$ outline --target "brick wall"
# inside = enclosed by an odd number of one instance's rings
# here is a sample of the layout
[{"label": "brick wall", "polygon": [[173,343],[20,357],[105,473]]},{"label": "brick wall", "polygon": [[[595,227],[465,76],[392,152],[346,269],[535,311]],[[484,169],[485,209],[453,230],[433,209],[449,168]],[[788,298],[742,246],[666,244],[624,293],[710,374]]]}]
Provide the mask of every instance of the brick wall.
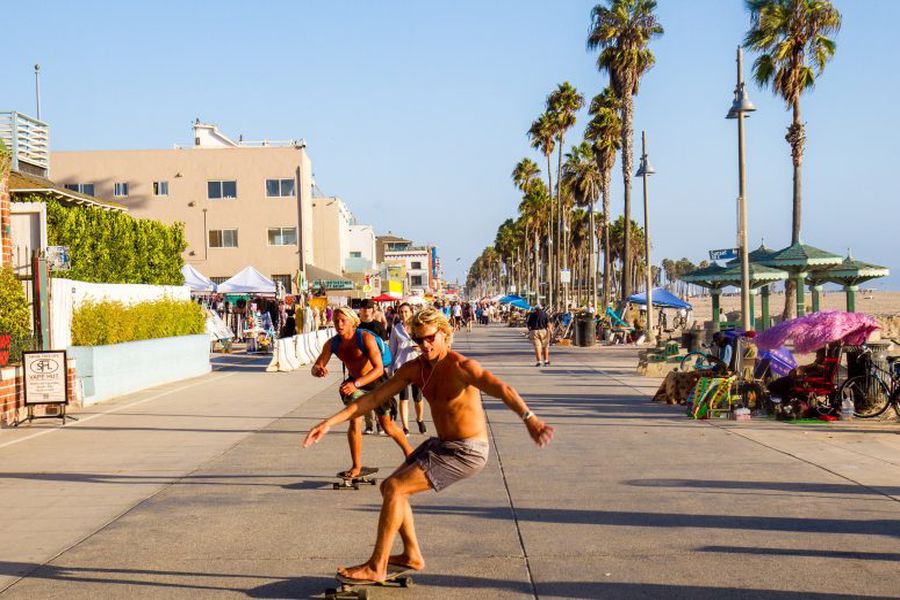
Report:
[{"label": "brick wall", "polygon": [[[17,421],[25,418],[27,412],[24,406],[24,391],[21,366],[0,367],[0,428],[13,426]],[[69,409],[79,407],[80,403],[75,395],[76,379],[74,360],[69,360],[67,365],[68,373],[68,379]],[[57,408],[52,405],[40,405],[34,407],[34,416],[44,416],[49,408],[51,415]]]}]

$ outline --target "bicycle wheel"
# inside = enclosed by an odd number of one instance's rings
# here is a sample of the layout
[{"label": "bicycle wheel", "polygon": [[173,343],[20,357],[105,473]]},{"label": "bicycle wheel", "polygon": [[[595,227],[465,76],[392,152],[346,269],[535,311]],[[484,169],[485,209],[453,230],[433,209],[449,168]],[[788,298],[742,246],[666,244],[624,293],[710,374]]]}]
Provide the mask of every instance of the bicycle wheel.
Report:
[{"label": "bicycle wheel", "polygon": [[854,416],[861,418],[869,418],[876,417],[885,412],[889,405],[889,390],[883,381],[874,375],[861,375],[845,380],[839,389],[838,396],[842,401],[848,398],[853,401],[854,409]]},{"label": "bicycle wheel", "polygon": [[711,367],[711,363],[707,354],[703,352],[695,351],[687,354],[681,359],[679,367],[680,371],[692,371],[700,369],[706,369]]}]

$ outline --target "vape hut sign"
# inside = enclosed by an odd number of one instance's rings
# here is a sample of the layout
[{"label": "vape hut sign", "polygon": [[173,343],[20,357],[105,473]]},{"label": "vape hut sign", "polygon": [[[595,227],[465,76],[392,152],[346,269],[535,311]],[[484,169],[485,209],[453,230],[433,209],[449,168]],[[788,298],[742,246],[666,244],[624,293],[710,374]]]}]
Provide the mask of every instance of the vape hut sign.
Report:
[{"label": "vape hut sign", "polygon": [[55,404],[68,404],[67,388],[68,378],[66,363],[66,351],[45,351],[41,352],[23,352],[24,374],[24,405]]}]

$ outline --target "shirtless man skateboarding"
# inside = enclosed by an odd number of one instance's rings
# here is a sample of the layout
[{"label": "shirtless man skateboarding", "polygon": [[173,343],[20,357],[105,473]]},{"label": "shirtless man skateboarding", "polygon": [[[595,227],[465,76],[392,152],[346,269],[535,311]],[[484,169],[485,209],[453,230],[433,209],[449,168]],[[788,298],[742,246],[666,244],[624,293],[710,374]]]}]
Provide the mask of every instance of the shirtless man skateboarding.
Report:
[{"label": "shirtless man skateboarding", "polygon": [[[360,348],[357,338],[357,329],[361,319],[349,307],[340,307],[334,312],[333,321],[339,340],[336,353],[347,369],[348,377],[338,389],[345,406],[349,405],[367,391],[374,390],[382,380],[384,372],[380,350],[373,336],[368,333],[362,333],[364,349]],[[362,468],[361,455],[361,426],[362,416],[368,411],[374,409],[383,431],[399,445],[407,457],[411,454],[412,448],[403,433],[390,418],[392,396],[384,398],[376,405],[369,406],[367,410],[354,416],[351,420],[348,430],[348,438],[352,463],[351,467],[340,475],[348,479],[358,476]],[[332,354],[332,342],[325,343],[318,358],[312,367],[312,374],[317,377],[325,377],[328,372],[327,366]]]},{"label": "shirtless man skateboarding", "polygon": [[[409,496],[431,489],[439,492],[449,485],[481,470],[487,462],[489,445],[486,421],[479,391],[500,399],[523,420],[528,433],[538,446],[546,446],[553,437],[553,428],[539,420],[528,408],[517,392],[474,361],[450,350],[452,329],[446,317],[438,310],[429,308],[421,311],[412,317],[413,338],[422,350],[420,357],[403,365],[386,384],[350,403],[346,408],[318,424],[307,435],[303,443],[305,449],[318,442],[333,426],[348,420],[357,419],[368,410],[380,405],[410,384],[416,384],[428,402],[438,437],[429,439],[417,448],[396,471],[381,483],[383,499],[374,551],[368,561],[358,566],[337,569],[342,580],[360,583],[386,580],[389,564],[420,571],[425,565],[415,533]],[[403,553],[389,556],[395,536],[399,532],[403,542]]]}]

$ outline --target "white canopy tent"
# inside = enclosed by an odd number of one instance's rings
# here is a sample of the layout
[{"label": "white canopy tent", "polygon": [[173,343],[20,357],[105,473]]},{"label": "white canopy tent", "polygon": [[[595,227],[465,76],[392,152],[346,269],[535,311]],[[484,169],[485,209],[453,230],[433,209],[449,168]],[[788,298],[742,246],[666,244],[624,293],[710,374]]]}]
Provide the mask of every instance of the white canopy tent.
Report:
[{"label": "white canopy tent", "polygon": [[188,286],[193,292],[212,292],[216,291],[216,284],[192,266],[192,265],[186,264],[180,269],[184,277],[184,285]]},{"label": "white canopy tent", "polygon": [[217,291],[221,293],[243,293],[276,294],[276,284],[270,279],[261,274],[253,266],[248,266],[238,273],[226,281],[217,286]]}]

